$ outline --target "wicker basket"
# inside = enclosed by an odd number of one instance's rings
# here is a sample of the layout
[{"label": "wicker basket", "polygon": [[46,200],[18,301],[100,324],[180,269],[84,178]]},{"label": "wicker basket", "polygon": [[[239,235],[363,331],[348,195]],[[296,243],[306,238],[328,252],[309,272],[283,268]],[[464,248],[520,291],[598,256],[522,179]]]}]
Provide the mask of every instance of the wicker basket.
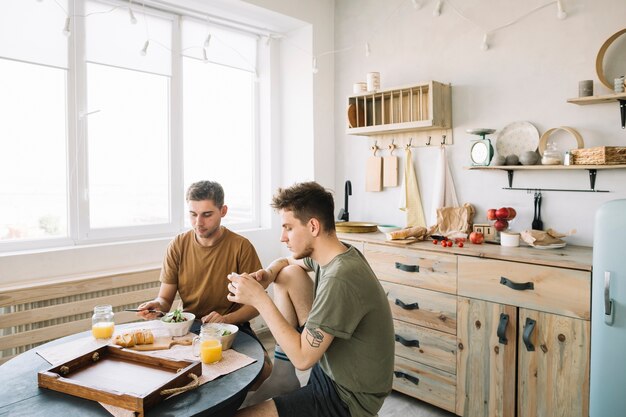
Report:
[{"label": "wicker basket", "polygon": [[576,165],[607,165],[626,164],[626,147],[601,146],[601,147],[574,149],[571,150],[572,159],[573,159],[572,163]]}]

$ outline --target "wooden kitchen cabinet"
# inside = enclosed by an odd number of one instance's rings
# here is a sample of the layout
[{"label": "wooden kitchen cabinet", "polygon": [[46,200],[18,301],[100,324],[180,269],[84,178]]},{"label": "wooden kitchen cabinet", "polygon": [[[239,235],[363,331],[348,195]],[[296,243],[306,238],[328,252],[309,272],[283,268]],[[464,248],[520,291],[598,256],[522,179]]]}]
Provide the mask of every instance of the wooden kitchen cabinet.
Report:
[{"label": "wooden kitchen cabinet", "polygon": [[588,417],[590,334],[590,291],[591,277],[590,272],[475,258],[459,257],[459,307],[458,312],[457,399],[456,414],[465,416],[532,417],[544,416]]},{"label": "wooden kitchen cabinet", "polygon": [[383,233],[340,234],[340,239],[355,245],[363,252],[387,294],[393,315],[396,341],[393,389],[464,417],[588,417],[589,401],[591,267],[592,248],[570,246],[554,251],[541,251],[527,247],[510,248],[497,245],[466,245],[462,248],[443,248],[424,241],[409,245],[387,242]]},{"label": "wooden kitchen cabinet", "polygon": [[396,344],[393,389],[452,412],[455,408],[456,388],[456,342],[457,320],[456,275],[456,256],[415,250],[410,248],[389,246],[383,244],[365,243],[364,254],[380,281],[387,294],[393,315]]}]

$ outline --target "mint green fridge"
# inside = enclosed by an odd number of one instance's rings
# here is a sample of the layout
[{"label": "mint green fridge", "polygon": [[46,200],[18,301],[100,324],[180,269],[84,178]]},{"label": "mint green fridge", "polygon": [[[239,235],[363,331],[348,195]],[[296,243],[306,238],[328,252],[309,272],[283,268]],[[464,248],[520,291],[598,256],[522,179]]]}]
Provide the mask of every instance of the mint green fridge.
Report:
[{"label": "mint green fridge", "polygon": [[590,417],[626,417],[626,199],[608,201],[598,209],[595,218],[593,256],[591,347],[590,383]]}]

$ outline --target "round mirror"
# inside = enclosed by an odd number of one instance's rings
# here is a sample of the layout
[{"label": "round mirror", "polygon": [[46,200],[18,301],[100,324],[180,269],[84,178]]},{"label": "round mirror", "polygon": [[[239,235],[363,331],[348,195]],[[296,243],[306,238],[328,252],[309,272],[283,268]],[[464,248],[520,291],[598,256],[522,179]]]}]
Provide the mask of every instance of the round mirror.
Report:
[{"label": "round mirror", "polygon": [[626,36],[621,36],[626,34],[626,28],[619,31],[607,39],[599,50],[596,60],[596,72],[601,83],[612,91],[614,91],[614,79],[618,77],[626,75]]}]

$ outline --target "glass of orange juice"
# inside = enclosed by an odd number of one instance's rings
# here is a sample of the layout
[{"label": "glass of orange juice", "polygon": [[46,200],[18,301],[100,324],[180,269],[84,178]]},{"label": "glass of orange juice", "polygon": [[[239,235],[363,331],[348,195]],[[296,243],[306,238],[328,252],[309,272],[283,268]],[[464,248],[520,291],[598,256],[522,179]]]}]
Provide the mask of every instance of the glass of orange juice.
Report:
[{"label": "glass of orange juice", "polygon": [[222,351],[221,336],[219,330],[213,327],[206,326],[202,326],[200,335],[194,338],[192,348],[194,356],[199,356],[203,364],[212,364],[220,361],[222,357]]},{"label": "glass of orange juice", "polygon": [[95,307],[94,308],[94,313],[92,317],[92,335],[97,339],[107,339],[112,337],[114,330],[114,315],[111,305],[100,305]]}]

